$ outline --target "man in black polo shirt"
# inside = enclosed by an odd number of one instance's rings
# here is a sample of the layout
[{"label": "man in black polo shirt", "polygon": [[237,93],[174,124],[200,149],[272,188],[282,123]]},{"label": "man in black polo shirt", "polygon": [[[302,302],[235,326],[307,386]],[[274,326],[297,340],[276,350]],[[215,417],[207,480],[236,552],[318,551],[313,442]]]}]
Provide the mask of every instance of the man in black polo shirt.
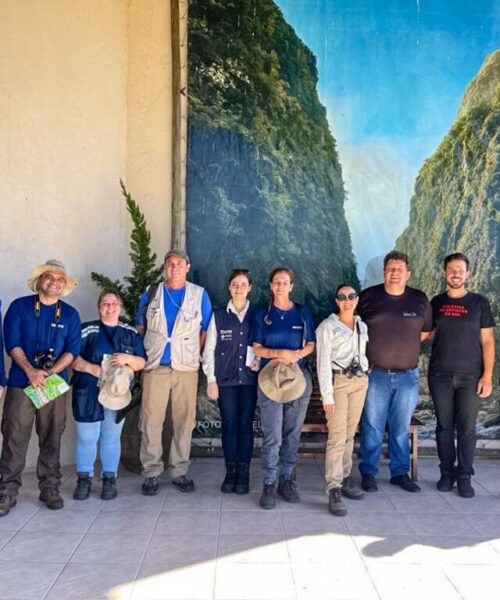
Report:
[{"label": "man in black polo shirt", "polygon": [[[437,484],[437,489],[444,492],[451,491],[456,480],[459,495],[468,498],[474,497],[474,490],[470,482],[473,471],[473,459],[476,442],[476,422],[480,399],[488,397],[492,391],[492,379],[495,349],[494,332],[495,322],[487,299],[481,295],[470,292],[465,287],[469,274],[469,259],[462,253],[452,253],[444,259],[444,275],[447,285],[447,291],[434,297],[432,301],[434,331],[428,381],[437,419],[436,438],[440,463],[441,477]],[[457,433],[457,450],[454,441],[455,429]]]},{"label": "man in black polo shirt", "polygon": [[418,401],[419,386],[418,381],[419,373],[417,367],[421,340],[426,339],[432,329],[432,313],[429,301],[423,291],[406,286],[411,274],[407,255],[393,250],[384,257],[384,283],[363,290],[359,296],[358,313],[368,327],[369,341],[367,345],[367,355],[371,368],[369,374],[369,385],[362,417],[361,440],[361,461],[359,467],[362,478],[362,488],[367,492],[374,492],[378,490],[376,478],[385,428],[388,424],[391,483],[409,492],[417,492],[421,490],[408,476],[410,462],[408,433],[412,415]]}]

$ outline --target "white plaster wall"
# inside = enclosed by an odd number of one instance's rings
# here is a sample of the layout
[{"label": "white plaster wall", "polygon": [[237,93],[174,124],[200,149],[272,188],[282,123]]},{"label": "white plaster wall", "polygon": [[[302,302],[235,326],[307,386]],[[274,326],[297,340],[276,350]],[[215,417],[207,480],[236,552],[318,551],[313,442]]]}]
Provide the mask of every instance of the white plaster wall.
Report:
[{"label": "white plaster wall", "polygon": [[[154,232],[154,246],[163,252],[169,241],[170,230],[169,185],[171,176],[169,135],[170,74],[169,0],[1,0],[0,8],[0,257],[2,268],[0,291],[4,313],[11,299],[28,293],[26,281],[33,267],[49,258],[63,260],[71,274],[80,277],[80,287],[67,299],[79,310],[83,320],[95,317],[96,286],[90,281],[90,272],[96,270],[117,278],[127,274],[129,269],[128,244],[130,225],[119,187],[119,179],[123,178],[145,211]],[[62,462],[73,463],[73,432],[71,411],[68,411],[68,426],[64,437]],[[27,466],[33,466],[36,460],[36,441],[32,439]]]}]

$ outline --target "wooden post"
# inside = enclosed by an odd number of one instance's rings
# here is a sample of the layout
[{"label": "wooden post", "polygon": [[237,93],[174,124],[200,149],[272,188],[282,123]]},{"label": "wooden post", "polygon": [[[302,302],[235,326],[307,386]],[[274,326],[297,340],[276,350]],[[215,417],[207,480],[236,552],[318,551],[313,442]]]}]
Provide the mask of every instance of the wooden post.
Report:
[{"label": "wooden post", "polygon": [[187,146],[187,86],[188,82],[187,51],[187,22],[188,0],[171,0],[172,78],[173,93],[172,122],[172,159],[173,163],[172,198],[172,216],[171,247],[186,250],[186,168]]}]

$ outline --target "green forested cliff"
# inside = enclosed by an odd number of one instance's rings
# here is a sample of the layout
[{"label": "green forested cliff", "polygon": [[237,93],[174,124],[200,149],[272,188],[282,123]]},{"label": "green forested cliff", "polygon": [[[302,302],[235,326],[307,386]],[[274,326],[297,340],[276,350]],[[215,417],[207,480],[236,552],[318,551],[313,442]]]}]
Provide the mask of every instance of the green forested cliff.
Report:
[{"label": "green forested cliff", "polygon": [[330,310],[333,290],[343,279],[357,284],[355,264],[344,209],[345,194],[335,142],[328,126],[325,109],[319,100],[316,88],[317,74],[315,57],[285,21],[279,8],[270,0],[191,0],[189,7],[189,119],[187,192],[188,196],[188,246],[195,269],[194,280],[207,287],[217,304],[227,298],[225,280],[232,267],[249,267],[255,277],[254,302],[267,296],[267,274],[271,268],[281,264],[289,265],[297,271],[296,299],[308,302],[319,317]]},{"label": "green forested cliff", "polygon": [[[412,268],[412,281],[432,296],[444,289],[441,267],[443,258],[453,251],[462,251],[471,258],[471,275],[470,288],[487,296],[491,303],[498,323],[500,323],[500,271],[499,267],[500,243],[500,51],[496,51],[486,59],[479,72],[467,88],[456,121],[433,156],[425,162],[416,180],[414,195],[412,199],[409,225],[397,241],[397,248],[410,253]],[[496,380],[500,374],[496,368]]]}]

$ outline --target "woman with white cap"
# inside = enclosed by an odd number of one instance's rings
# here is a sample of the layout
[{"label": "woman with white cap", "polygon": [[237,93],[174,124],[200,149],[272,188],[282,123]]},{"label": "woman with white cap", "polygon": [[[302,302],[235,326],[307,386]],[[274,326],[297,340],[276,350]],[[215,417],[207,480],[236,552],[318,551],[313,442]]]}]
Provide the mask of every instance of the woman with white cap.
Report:
[{"label": "woman with white cap", "polygon": [[117,496],[116,477],[121,451],[120,436],[124,421],[116,422],[117,409],[126,405],[130,400],[129,384],[133,377],[134,372],[142,370],[145,364],[145,354],[142,339],[134,328],[118,320],[124,303],[117,291],[105,290],[99,296],[97,303],[100,319],[82,324],[82,346],[80,355],[72,365],[75,372],[73,379],[73,411],[76,424],[76,464],[78,480],[73,497],[77,500],[86,500],[90,494],[98,443],[102,468],[102,485],[101,498],[109,501]]}]

